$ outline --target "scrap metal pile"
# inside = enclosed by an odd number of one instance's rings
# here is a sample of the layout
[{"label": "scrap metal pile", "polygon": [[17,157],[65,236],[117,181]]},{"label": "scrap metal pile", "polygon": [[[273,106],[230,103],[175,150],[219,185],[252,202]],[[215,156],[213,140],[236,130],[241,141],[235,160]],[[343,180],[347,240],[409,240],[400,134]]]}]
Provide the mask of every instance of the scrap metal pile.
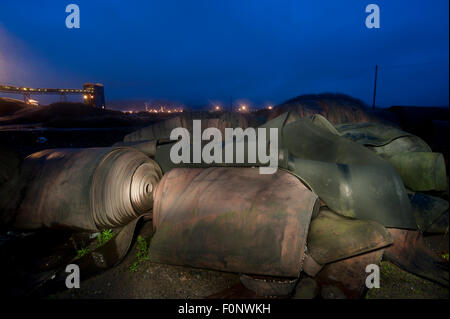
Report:
[{"label": "scrap metal pile", "polygon": [[[259,174],[258,164],[252,163],[215,165],[202,162],[194,167],[170,161],[169,150],[176,141],[169,140],[171,129],[183,127],[191,131],[193,115],[185,114],[129,134],[123,140],[108,148],[70,149],[53,149],[32,154],[22,161],[4,151],[0,155],[5,160],[0,163],[0,222],[18,229],[51,228],[93,232],[110,228],[120,229],[114,239],[104,248],[74,261],[89,272],[110,267],[120,261],[128,251],[137,221],[141,218],[153,220],[154,233],[150,246],[150,259],[154,262],[240,273],[242,285],[261,296],[288,296],[294,293],[314,296],[321,290],[331,289],[348,298],[361,298],[366,288],[366,267],[386,259],[408,271],[447,286],[449,278],[448,263],[434,253],[423,241],[423,233],[448,233],[448,202],[439,195],[449,191],[443,154],[436,153],[420,138],[395,128],[374,122],[339,124],[335,126],[321,115],[301,117],[294,111],[288,111],[265,123],[260,128],[278,128],[278,171],[274,174]],[[240,114],[225,114],[217,119],[202,119],[202,127],[231,128],[247,128],[248,121]]]}]

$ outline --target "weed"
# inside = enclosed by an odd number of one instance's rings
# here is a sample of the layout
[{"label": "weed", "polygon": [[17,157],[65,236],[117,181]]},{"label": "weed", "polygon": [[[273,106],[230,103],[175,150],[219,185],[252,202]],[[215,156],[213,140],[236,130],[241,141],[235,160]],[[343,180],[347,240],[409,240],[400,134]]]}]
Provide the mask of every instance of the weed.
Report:
[{"label": "weed", "polygon": [[129,267],[130,272],[137,272],[139,268],[139,263],[140,262],[136,261]]},{"label": "weed", "polygon": [[140,235],[139,235],[137,239],[138,240],[137,247],[137,253],[136,255],[138,262],[142,262],[148,260],[149,260],[148,249],[148,245],[145,239]]},{"label": "weed", "polygon": [[75,258],[80,258],[84,256],[89,253],[89,249],[87,247],[77,250],[77,257]]},{"label": "weed", "polygon": [[149,260],[148,248],[148,244],[146,240],[140,235],[139,235],[137,239],[137,247],[136,260],[129,268],[130,272],[137,272],[141,263]]},{"label": "weed", "polygon": [[111,229],[108,229],[104,230],[98,235],[97,240],[98,240],[97,247],[99,247],[106,243],[107,242],[113,237],[113,233]]}]

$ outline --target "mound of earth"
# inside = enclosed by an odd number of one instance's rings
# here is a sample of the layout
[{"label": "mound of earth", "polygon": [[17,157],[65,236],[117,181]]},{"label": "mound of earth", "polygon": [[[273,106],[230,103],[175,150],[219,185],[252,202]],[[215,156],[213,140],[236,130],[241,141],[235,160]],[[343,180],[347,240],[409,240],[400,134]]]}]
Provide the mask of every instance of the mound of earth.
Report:
[{"label": "mound of earth", "polygon": [[8,116],[0,117],[0,125],[25,124],[39,123],[44,126],[49,127],[59,127],[63,128],[70,127],[109,127],[132,126],[140,125],[148,123],[148,119],[144,119],[141,117],[123,113],[119,111],[101,109],[81,103],[73,103],[64,102],[60,103],[55,103],[45,106],[23,108]]},{"label": "mound of earth", "polygon": [[7,116],[9,116],[21,110],[26,109],[31,107],[31,106],[19,100],[10,98],[6,98],[0,97],[0,117]]},{"label": "mound of earth", "polygon": [[272,119],[289,110],[296,110],[301,117],[309,116],[315,114],[320,114],[327,118],[331,123],[336,124],[355,122],[390,122],[395,123],[396,119],[386,111],[379,110],[375,111],[371,109],[362,101],[345,94],[337,93],[323,93],[321,94],[313,94],[301,95],[291,99],[275,107],[272,113],[270,113],[269,120]]}]

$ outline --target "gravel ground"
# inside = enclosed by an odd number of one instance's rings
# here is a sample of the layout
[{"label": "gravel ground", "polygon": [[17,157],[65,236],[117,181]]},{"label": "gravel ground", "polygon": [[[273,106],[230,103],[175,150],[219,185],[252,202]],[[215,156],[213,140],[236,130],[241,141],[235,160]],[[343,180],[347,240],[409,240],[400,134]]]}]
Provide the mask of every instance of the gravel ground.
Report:
[{"label": "gravel ground", "polygon": [[404,271],[391,263],[382,261],[380,269],[380,289],[370,289],[366,295],[366,299],[449,299],[449,289]]},{"label": "gravel ground", "polygon": [[[237,274],[154,263],[147,261],[140,262],[136,271],[132,271],[133,265],[137,260],[138,247],[136,242],[132,249],[121,264],[89,279],[81,280],[81,288],[68,290],[48,296],[52,299],[123,299],[147,298],[162,299],[168,298],[181,299],[195,299],[207,297],[239,283],[239,278]],[[365,299],[449,299],[449,289],[406,272],[388,262],[381,262],[381,268],[380,289],[372,289],[367,292]],[[146,223],[139,232],[148,242],[151,236],[151,223]]]},{"label": "gravel ground", "polygon": [[[145,260],[140,262],[137,267],[133,267],[138,260],[137,255],[138,249],[136,241],[133,247],[126,257],[119,265],[91,278],[81,281],[80,288],[68,290],[49,296],[51,298],[110,298],[119,299],[150,298],[163,299],[167,298],[184,299],[190,299],[203,298],[239,283],[239,276],[236,274],[207,270],[153,263]],[[151,223],[146,223],[138,233],[149,242],[151,235]]]}]

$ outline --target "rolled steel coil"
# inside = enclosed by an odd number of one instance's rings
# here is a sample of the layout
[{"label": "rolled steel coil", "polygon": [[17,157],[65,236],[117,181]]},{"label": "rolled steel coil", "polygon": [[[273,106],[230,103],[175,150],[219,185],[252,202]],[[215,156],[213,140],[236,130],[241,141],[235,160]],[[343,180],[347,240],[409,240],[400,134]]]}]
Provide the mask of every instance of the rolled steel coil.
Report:
[{"label": "rolled steel coil", "polygon": [[45,150],[32,154],[25,159],[21,167],[22,198],[15,217],[14,226],[23,229],[32,229],[46,227],[85,231],[93,231],[124,226],[135,218],[152,210],[153,204],[153,190],[163,174],[158,165],[144,154],[132,148],[120,148],[55,149]]}]

